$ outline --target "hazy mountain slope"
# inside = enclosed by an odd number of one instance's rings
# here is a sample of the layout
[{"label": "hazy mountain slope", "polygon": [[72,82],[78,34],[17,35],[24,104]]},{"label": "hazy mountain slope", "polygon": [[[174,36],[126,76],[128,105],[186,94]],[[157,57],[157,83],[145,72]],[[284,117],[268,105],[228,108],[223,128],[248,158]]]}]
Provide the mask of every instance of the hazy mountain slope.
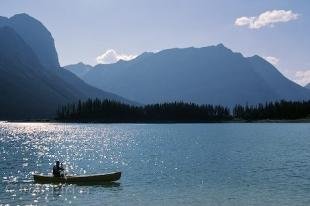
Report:
[{"label": "hazy mountain slope", "polygon": [[82,99],[91,98],[109,99],[131,104],[137,104],[134,102],[126,99],[118,95],[108,92],[99,89],[95,87],[91,86],[83,81],[74,74],[64,69],[60,69],[55,71],[55,72],[62,80],[64,82],[75,89],[76,90],[78,90],[79,95]]},{"label": "hazy mountain slope", "polygon": [[305,88],[310,89],[310,83],[306,85]]},{"label": "hazy mountain slope", "polygon": [[288,79],[284,76],[271,64],[264,59],[256,55],[252,57],[248,58],[255,72],[257,72],[264,80],[269,87],[275,92],[277,96],[281,97],[283,99],[293,99],[298,100],[309,99],[309,91],[301,86]]}]

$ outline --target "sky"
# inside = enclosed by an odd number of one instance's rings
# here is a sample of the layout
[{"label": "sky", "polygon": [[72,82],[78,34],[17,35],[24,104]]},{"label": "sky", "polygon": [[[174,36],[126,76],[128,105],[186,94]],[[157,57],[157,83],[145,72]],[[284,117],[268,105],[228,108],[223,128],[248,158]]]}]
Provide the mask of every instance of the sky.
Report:
[{"label": "sky", "polygon": [[310,18],[310,0],[304,0],[174,0],[43,0],[0,0],[0,16],[10,17],[18,13],[26,13],[41,21],[50,31],[54,38],[61,66],[82,62],[92,65],[99,63],[112,63],[120,59],[129,60],[146,51],[158,51],[169,48],[200,47],[215,45],[222,43],[233,51],[240,52],[245,56],[260,55],[272,63],[286,76],[302,85],[310,82]]}]

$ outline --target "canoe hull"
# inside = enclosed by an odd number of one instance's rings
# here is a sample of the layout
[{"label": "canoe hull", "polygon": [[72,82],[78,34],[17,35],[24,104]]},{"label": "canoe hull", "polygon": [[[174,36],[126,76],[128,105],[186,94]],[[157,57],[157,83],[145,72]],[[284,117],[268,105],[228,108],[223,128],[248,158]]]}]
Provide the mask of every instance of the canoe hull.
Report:
[{"label": "canoe hull", "polygon": [[119,180],[121,177],[121,172],[115,172],[113,173],[102,174],[92,175],[70,176],[66,176],[65,178],[57,177],[46,175],[41,175],[35,174],[33,175],[34,179],[35,182],[42,183],[98,183],[113,182]]}]

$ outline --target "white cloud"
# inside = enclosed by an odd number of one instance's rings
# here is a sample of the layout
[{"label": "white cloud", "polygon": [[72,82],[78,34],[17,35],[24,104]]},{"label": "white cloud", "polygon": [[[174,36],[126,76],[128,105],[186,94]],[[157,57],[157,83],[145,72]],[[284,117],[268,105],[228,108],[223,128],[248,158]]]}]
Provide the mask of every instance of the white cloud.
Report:
[{"label": "white cloud", "polygon": [[251,29],[259,29],[266,26],[270,26],[273,27],[275,23],[286,22],[287,22],[298,19],[299,15],[299,14],[294,13],[290,10],[286,11],[287,10],[273,10],[271,11],[267,11],[263,13],[262,12],[259,16],[245,17],[241,17],[236,19],[235,21],[235,25],[238,26],[246,26]]},{"label": "white cloud", "polygon": [[305,86],[303,85],[308,85],[306,84],[310,83],[310,70],[298,70],[300,71],[296,71],[294,75],[293,80],[299,84]]},{"label": "white cloud", "polygon": [[118,53],[114,50],[113,49],[109,49],[104,53],[96,58],[97,62],[101,64],[111,64],[116,62],[120,60],[123,60],[128,61],[133,59],[137,57],[136,55],[120,54]]},{"label": "white cloud", "polygon": [[267,61],[275,66],[277,66],[280,60],[277,58],[272,56],[268,56],[263,58],[266,60],[267,60]]}]

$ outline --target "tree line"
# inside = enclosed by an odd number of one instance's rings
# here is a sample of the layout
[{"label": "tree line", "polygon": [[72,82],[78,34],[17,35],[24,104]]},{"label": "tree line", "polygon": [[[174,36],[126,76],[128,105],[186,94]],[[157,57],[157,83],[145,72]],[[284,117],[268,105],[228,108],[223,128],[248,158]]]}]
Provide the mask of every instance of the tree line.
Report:
[{"label": "tree line", "polygon": [[140,106],[136,106],[108,100],[88,99],[88,100],[66,105],[60,107],[57,112],[57,120],[64,121],[95,122],[180,122],[209,122],[237,120],[255,121],[256,120],[290,120],[308,118],[310,114],[310,101],[280,101],[248,106],[250,105],[237,105],[232,108],[226,107],[219,105],[200,105],[193,103],[176,102],[155,104]]},{"label": "tree line", "polygon": [[273,120],[290,120],[299,119],[310,118],[310,101],[289,101],[281,100],[283,101],[268,102],[264,104],[260,104],[253,106],[248,106],[236,105],[233,109],[233,117],[236,118],[246,120],[264,120],[268,119]]},{"label": "tree line", "polygon": [[57,120],[79,121],[110,122],[203,122],[227,120],[231,119],[230,111],[228,107],[208,105],[200,105],[192,103],[177,102],[147,105],[143,106],[135,106],[109,100],[89,99],[86,101],[79,101],[76,103],[65,105],[59,108],[57,112]]}]

